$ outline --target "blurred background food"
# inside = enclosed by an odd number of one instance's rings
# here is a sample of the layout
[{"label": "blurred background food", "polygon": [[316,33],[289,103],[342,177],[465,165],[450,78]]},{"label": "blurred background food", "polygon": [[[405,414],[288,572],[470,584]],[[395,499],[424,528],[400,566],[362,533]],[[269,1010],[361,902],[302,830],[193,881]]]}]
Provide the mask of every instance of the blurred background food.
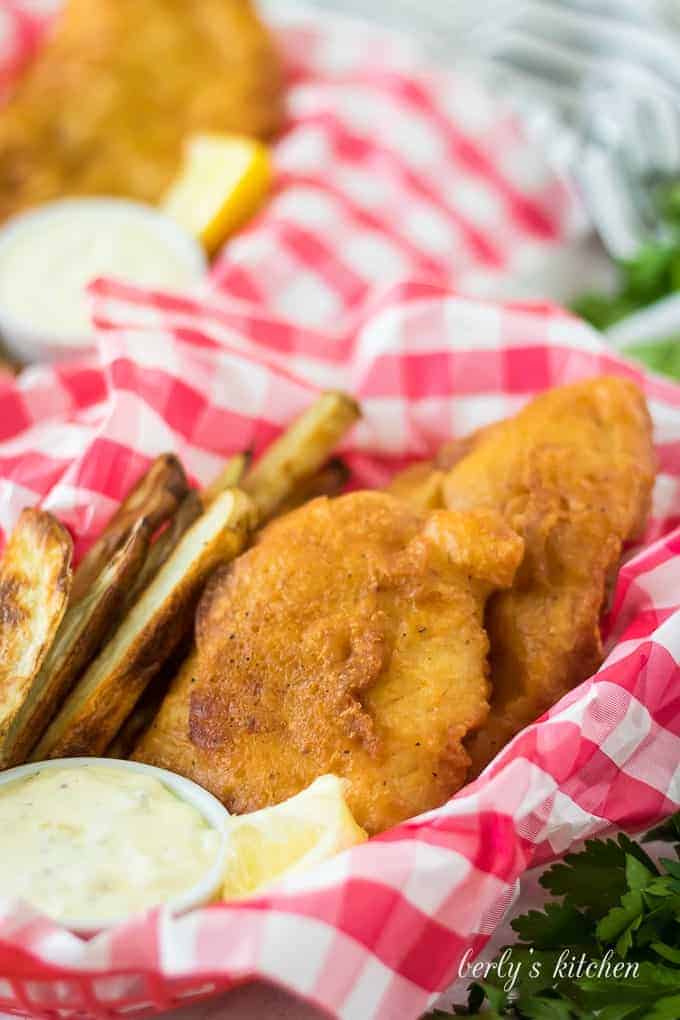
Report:
[{"label": "blurred background food", "polygon": [[47,200],[68,195],[119,195],[155,203],[178,171],[184,139],[196,131],[230,131],[268,138],[280,128],[282,113],[281,71],[276,46],[248,0],[203,0],[199,3],[169,3],[159,0],[67,0],[41,50],[15,86],[0,117],[0,218]]},{"label": "blurred background food", "polygon": [[[606,334],[608,342],[660,372],[679,377],[680,302],[672,300],[680,285],[680,3],[676,0],[380,0],[369,7],[360,0],[261,0],[257,12],[248,0],[203,0],[201,5],[150,0],[45,0],[46,10],[61,10],[54,31],[13,89],[0,118],[0,218],[61,195],[120,195],[158,204],[212,255],[266,202],[273,171],[264,141],[274,141],[285,123],[286,77],[276,37],[290,15],[355,17],[357,34],[369,23],[394,30],[425,66],[442,66],[484,80],[491,94],[514,106],[532,146],[573,189],[591,226],[590,235],[553,252],[539,267],[476,280],[476,296],[550,299],[566,304]],[[52,355],[46,344],[25,344],[25,360]]]},{"label": "blurred background food", "polygon": [[[251,216],[266,195],[270,176],[267,150],[257,139],[271,139],[281,126],[283,111],[282,71],[276,42],[248,0],[202,0],[199,4],[144,0],[65,0],[38,53],[12,85],[0,116],[0,222],[14,219],[0,234],[0,330],[7,352],[22,362],[69,357],[93,342],[86,285],[97,276],[114,276],[159,289],[188,290],[205,275],[206,263],[193,238],[212,254],[230,233]],[[167,219],[155,214],[140,203],[159,204]],[[76,197],[81,204],[45,204]],[[83,203],[83,196],[96,196],[100,204]],[[30,211],[28,221],[15,218]]]}]

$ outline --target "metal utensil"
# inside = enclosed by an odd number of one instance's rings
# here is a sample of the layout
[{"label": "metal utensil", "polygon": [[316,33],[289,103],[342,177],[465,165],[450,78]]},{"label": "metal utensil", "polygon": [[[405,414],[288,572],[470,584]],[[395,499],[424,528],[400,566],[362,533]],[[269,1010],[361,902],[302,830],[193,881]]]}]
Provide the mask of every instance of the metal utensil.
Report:
[{"label": "metal utensil", "polygon": [[316,0],[315,5],[375,19],[418,37],[434,59],[455,65],[472,64],[519,110],[534,144],[563,172],[576,182],[600,236],[612,256],[629,257],[646,241],[664,235],[655,196],[666,182],[680,178],[680,0],[384,0],[367,7],[363,0]]}]

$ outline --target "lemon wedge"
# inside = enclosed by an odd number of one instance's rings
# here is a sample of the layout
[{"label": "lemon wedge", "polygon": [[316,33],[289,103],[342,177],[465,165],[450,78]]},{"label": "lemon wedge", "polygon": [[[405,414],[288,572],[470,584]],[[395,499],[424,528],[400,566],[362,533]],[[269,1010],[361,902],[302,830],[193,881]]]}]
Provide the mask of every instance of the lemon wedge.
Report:
[{"label": "lemon wedge", "polygon": [[244,136],[223,134],[202,134],[193,136],[186,145],[183,164],[178,177],[168,190],[161,204],[163,210],[202,242],[208,253],[214,252],[225,239],[252,216],[266,196],[271,181],[271,166],[267,148],[258,141]]},{"label": "lemon wedge", "polygon": [[247,895],[286,875],[306,870],[344,850],[367,839],[367,834],[356,822],[345,800],[343,781],[333,775],[326,775],[317,779],[305,790],[281,804],[245,815],[231,817],[229,824],[231,845],[223,889],[223,898],[231,899]]}]

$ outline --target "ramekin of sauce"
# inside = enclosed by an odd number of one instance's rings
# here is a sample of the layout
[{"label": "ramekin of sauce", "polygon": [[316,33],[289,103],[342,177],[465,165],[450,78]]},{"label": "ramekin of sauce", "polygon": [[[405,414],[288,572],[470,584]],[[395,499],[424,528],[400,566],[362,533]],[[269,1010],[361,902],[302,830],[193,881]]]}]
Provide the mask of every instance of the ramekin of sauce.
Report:
[{"label": "ramekin of sauce", "polygon": [[120,198],[93,197],[55,200],[17,215],[0,227],[0,337],[9,354],[19,362],[58,360],[79,354],[96,346],[87,287],[95,278],[105,276],[134,282],[139,287],[156,290],[194,290],[206,276],[207,260],[200,243],[167,215],[152,206]]},{"label": "ramekin of sauce", "polygon": [[21,766],[0,774],[0,897],[25,900],[46,915],[75,932],[87,935],[127,920],[133,914],[162,905],[176,915],[215,899],[222,883],[228,849],[227,811],[213,796],[194,783],[168,771],[139,763],[106,759],[80,758],[57,760]]}]

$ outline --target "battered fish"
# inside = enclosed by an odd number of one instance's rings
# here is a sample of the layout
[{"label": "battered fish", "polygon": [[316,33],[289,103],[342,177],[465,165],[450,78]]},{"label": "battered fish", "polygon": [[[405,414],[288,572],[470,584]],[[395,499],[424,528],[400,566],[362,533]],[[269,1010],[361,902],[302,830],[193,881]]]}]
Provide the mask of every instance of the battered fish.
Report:
[{"label": "battered fish", "polygon": [[180,162],[182,143],[192,132],[216,130],[268,137],[278,129],[281,119],[281,73],[275,46],[247,0],[67,0],[50,40],[19,82],[8,105],[0,113],[0,220],[27,207],[59,196],[108,194],[156,202],[173,178]]},{"label": "battered fish", "polygon": [[462,742],[466,735],[484,722],[488,710],[487,639],[482,623],[485,600],[492,590],[509,585],[522,555],[522,542],[494,512],[416,511],[385,493],[357,492],[333,499],[319,498],[267,526],[254,548],[214,576],[197,611],[197,655],[178,677],[157,718],[135,753],[137,759],[172,768],[206,786],[236,813],[273,805],[302,790],[315,778],[331,771],[349,780],[348,802],[359,824],[373,834],[443,802],[464,783],[470,762]]},{"label": "battered fish", "polygon": [[545,392],[513,418],[480,431],[459,448],[462,455],[442,483],[446,506],[462,512],[481,508],[497,509],[525,541],[525,555],[511,590],[497,594],[489,602],[486,619],[491,645],[492,708],[487,724],[466,743],[472,758],[472,775],[477,774],[513,735],[555,703],[561,696],[596,670],[602,659],[599,618],[620,560],[623,544],[640,535],[647,517],[655,471],[650,418],[641,390],[627,380],[605,377]]}]

